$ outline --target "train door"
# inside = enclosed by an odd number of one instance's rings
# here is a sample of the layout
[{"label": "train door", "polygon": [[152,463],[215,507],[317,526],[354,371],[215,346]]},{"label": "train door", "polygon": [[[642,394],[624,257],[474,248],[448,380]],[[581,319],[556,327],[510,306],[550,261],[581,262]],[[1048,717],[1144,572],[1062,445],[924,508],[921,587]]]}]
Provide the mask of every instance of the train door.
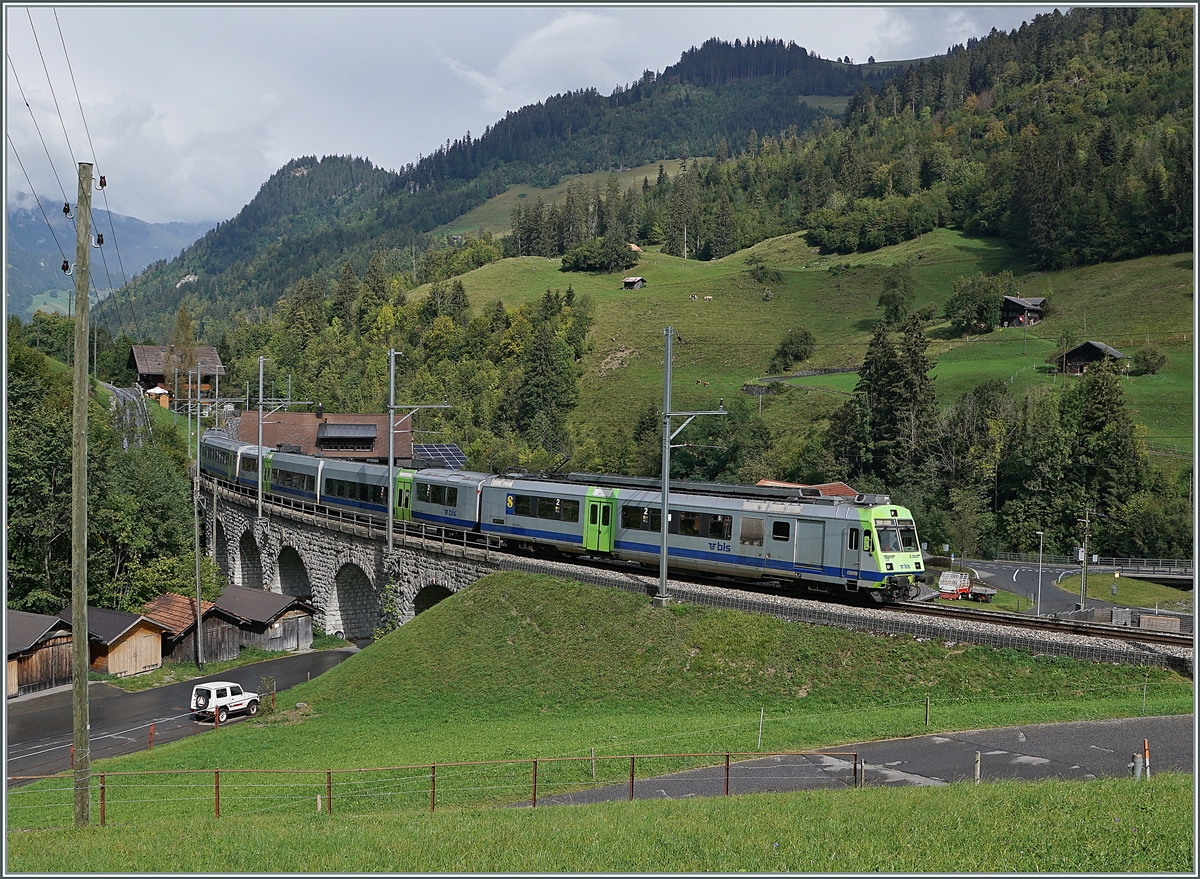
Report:
[{"label": "train door", "polygon": [[860,529],[854,525],[849,525],[843,531],[843,539],[842,560],[843,576],[848,579],[858,579],[860,570]]},{"label": "train door", "polygon": [[764,564],[764,518],[742,515],[738,524],[738,546],[737,550],[740,564],[750,567],[754,576],[760,575]]},{"label": "train door", "polygon": [[271,493],[272,485],[272,464],[274,452],[265,452],[262,461],[262,473],[259,475],[261,480],[260,484],[264,493]]},{"label": "train door", "polygon": [[394,498],[395,502],[394,515],[395,520],[407,522],[411,521],[413,481],[413,472],[397,472],[394,490]]},{"label": "train door", "polygon": [[616,501],[615,498],[587,497],[586,502],[584,537],[584,550],[603,552],[612,552]]}]

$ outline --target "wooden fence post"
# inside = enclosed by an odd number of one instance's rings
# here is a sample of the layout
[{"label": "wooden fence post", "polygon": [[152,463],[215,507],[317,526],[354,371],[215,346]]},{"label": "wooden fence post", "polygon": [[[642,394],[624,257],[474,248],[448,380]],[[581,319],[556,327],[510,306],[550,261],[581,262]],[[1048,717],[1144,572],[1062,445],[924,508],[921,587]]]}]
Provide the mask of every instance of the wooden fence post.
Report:
[{"label": "wooden fence post", "polygon": [[631,754],[630,759],[629,793],[629,799],[631,802],[634,798],[635,759],[635,757]]},{"label": "wooden fence post", "polygon": [[327,769],[327,806],[328,814],[332,815],[332,771]]},{"label": "wooden fence post", "polygon": [[724,777],[724,795],[729,796],[730,768],[730,756],[727,752],[725,756]]},{"label": "wooden fence post", "polygon": [[436,764],[431,764],[430,787],[430,801],[431,813],[435,810],[436,771]]},{"label": "wooden fence post", "polygon": [[106,788],[105,775],[101,772],[99,783],[100,805],[100,825],[105,827],[106,813]]},{"label": "wooden fence post", "polygon": [[214,771],[214,786],[215,808],[215,817],[220,818],[219,791],[219,769]]},{"label": "wooden fence post", "polygon": [[538,762],[535,757],[532,762],[532,796],[531,798],[532,808],[536,808],[537,802],[537,770]]}]

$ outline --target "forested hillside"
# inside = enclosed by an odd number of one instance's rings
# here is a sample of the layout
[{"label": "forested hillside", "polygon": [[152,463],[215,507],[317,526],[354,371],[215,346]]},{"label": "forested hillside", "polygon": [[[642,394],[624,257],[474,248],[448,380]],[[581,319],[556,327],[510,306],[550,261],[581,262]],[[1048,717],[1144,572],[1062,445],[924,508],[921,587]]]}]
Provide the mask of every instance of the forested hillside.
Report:
[{"label": "forested hillside", "polygon": [[[508,114],[478,138],[467,135],[391,175],[359,159],[297,159],[272,177],[249,206],[176,260],[153,266],[129,287],[153,334],[162,337],[178,304],[186,299],[206,335],[233,315],[269,309],[300,277],[317,276],[329,287],[347,258],[361,276],[373,252],[383,252],[388,272],[412,286],[430,279],[418,263],[418,253],[449,246],[423,235],[497,194],[514,181],[551,185],[565,175],[656,161],[669,156],[708,155],[681,175],[619,194],[578,193],[574,205],[585,221],[564,233],[570,210],[514,217],[514,239],[505,253],[557,255],[606,236],[653,244],[680,255],[698,259],[718,258],[766,238],[802,229],[828,253],[866,252],[947,225],[1012,241],[1039,267],[1052,268],[1190,249],[1192,240],[1192,13],[1190,9],[1084,9],[1042,16],[1012,33],[995,32],[916,65],[857,65],[819,59],[801,47],[771,40],[742,44],[710,40],[659,75],[651,73],[605,97],[591,89],[559,95]],[[842,120],[829,119],[802,100],[810,94],[851,95]],[[576,263],[584,268],[614,265],[586,254]],[[107,307],[101,317],[117,329]],[[190,273],[195,283],[177,286]]]},{"label": "forested hillside", "polygon": [[[178,304],[186,298],[202,329],[220,325],[234,313],[270,308],[299,278],[317,274],[331,285],[347,258],[361,276],[373,251],[386,253],[391,272],[399,272],[412,263],[409,247],[419,252],[432,244],[423,234],[466,212],[518,181],[552,184],[565,175],[606,168],[629,167],[680,155],[714,152],[722,141],[737,150],[751,131],[804,131],[828,113],[803,101],[805,95],[850,95],[862,84],[883,82],[884,67],[821,60],[799,46],[771,40],[729,45],[712,39],[660,74],[647,71],[635,84],[604,97],[592,88],[558,95],[509,113],[477,138],[468,133],[392,175],[363,160],[336,157],[296,159],[274,175],[241,214],[220,226],[177,259],[152,266],[127,289],[154,335],[164,338]],[[99,314],[117,336],[117,313],[108,305]],[[192,285],[176,286],[189,273],[199,277]]]}]

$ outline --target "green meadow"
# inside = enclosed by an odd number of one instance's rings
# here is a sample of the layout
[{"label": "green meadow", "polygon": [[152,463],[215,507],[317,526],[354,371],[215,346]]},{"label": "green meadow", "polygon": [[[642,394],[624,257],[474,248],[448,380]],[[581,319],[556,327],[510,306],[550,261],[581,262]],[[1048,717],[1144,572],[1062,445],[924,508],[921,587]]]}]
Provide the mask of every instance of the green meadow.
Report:
[{"label": "green meadow", "polygon": [[[846,829],[835,814],[939,814],[942,808],[994,811],[996,816],[1059,810],[1057,821],[1091,823],[1100,808],[1127,820],[1156,802],[1168,813],[1191,779],[1156,779],[1157,788],[1117,780],[1085,784],[955,786],[945,791],[876,789],[729,798],[723,801],[649,802],[525,810],[487,808],[528,799],[530,758],[598,756],[597,780],[619,783],[629,770],[619,755],[743,752],[836,748],[856,741],[1004,725],[1190,712],[1192,681],[1168,670],[1108,665],[901,637],[887,638],[684,604],[655,609],[647,597],[533,575],[497,573],[457,593],[316,679],[281,694],[277,712],[94,765],[93,777],[106,772],[106,828],[71,829],[70,786],[46,781],[9,791],[7,867],[13,871],[204,870],[219,829],[240,838],[218,865],[221,871],[345,869],[737,869],[850,869],[882,862],[878,839],[902,841],[907,824],[867,820],[835,851],[830,842]],[[966,834],[939,834],[935,849],[913,848],[903,863],[989,865],[991,869],[1092,863],[1091,835],[1048,838],[1025,859],[1004,850],[1014,825],[997,816]],[[1191,822],[1162,819],[1155,861],[1135,846],[1109,865],[1182,864]],[[541,765],[541,796],[588,785],[587,762]],[[333,815],[316,815],[316,794],[325,792],[326,771],[412,766],[409,770],[335,774]],[[713,761],[662,757],[638,762],[639,778]],[[667,853],[663,836],[634,830],[676,821],[690,844]],[[823,828],[805,840],[779,837],[781,826]],[[437,812],[429,814],[429,764],[437,763]],[[459,761],[524,760],[506,767],[449,766]],[[221,819],[214,819],[214,769],[220,767]],[[785,860],[765,861],[777,841],[789,845]],[[289,775],[240,774],[234,769],[289,769]],[[580,843],[546,847],[546,834]],[[115,774],[170,769],[170,776]],[[931,725],[925,726],[925,696],[931,701]],[[98,823],[98,788],[93,794],[93,823]],[[376,841],[359,844],[366,827]],[[254,665],[240,675],[254,682]]]}]

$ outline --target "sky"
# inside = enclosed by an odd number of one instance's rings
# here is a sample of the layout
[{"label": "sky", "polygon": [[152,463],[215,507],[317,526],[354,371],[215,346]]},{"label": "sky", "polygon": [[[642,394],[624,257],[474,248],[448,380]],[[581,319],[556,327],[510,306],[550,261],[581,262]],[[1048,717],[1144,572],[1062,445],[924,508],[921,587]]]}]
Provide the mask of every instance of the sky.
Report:
[{"label": "sky", "polygon": [[77,162],[90,161],[106,176],[109,209],[150,222],[225,220],[235,216],[277,168],[299,156],[354,155],[393,171],[469,131],[475,138],[504,114],[557,93],[593,86],[604,94],[678,61],[681,53],[711,37],[789,39],[825,58],[893,60],[930,56],[995,29],[1012,30],[1052,6],[944,5],[672,5],[436,5],[4,6],[6,199],[11,208],[32,188],[43,199],[76,201]]}]

